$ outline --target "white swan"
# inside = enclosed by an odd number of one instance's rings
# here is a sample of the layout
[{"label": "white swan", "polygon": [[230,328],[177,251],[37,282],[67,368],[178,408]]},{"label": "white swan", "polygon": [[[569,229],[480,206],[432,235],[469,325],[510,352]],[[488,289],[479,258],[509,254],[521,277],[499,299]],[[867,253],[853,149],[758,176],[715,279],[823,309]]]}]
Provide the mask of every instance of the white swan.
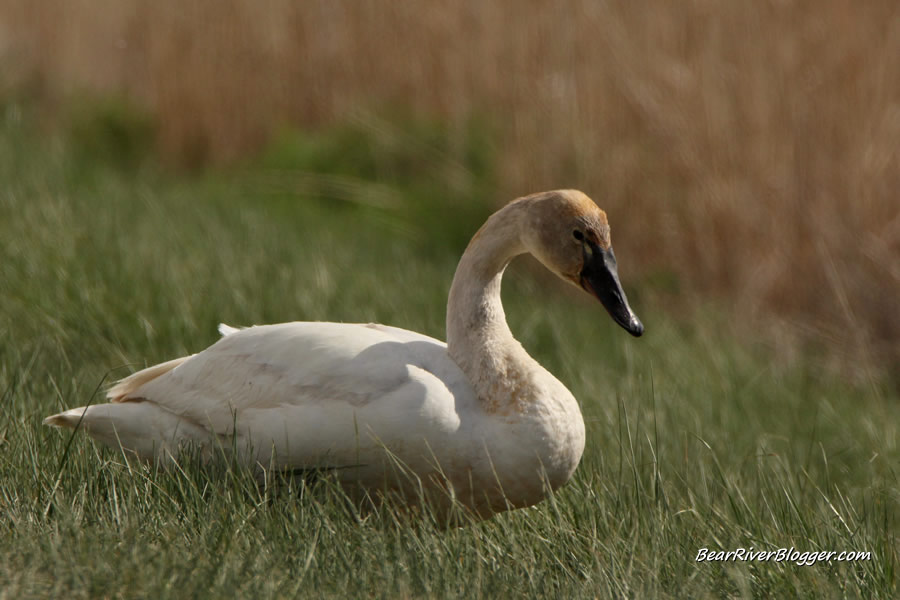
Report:
[{"label": "white swan", "polygon": [[566,189],[516,199],[491,216],[470,242],[459,263],[448,298],[446,344],[422,334],[383,325],[300,322],[235,329],[223,326],[224,337],[202,352],[147,368],[118,382],[108,392],[109,403],[74,409],[46,418],[44,424],[73,428],[83,427],[92,437],[110,446],[126,448],[144,459],[176,456],[185,443],[236,448],[245,462],[283,469],[332,468],[348,492],[397,491],[411,503],[417,492],[395,465],[400,464],[438,498],[453,496],[480,517],[537,503],[568,480],[578,464],[584,448],[585,430],[578,404],[567,388],[527,354],[508,329],[500,296],[501,277],[511,258],[529,251],[550,270],[599,298],[615,321],[633,335],[640,336],[644,328],[630,308],[619,281],[605,213],[581,192]]}]

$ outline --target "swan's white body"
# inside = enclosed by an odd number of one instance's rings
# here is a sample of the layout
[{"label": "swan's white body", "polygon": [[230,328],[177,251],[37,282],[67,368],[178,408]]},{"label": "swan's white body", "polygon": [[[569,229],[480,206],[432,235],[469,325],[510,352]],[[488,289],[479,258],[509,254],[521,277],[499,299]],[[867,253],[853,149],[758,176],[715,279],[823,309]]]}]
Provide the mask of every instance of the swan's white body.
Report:
[{"label": "swan's white body", "polygon": [[[569,479],[580,460],[586,439],[579,405],[567,388],[531,358],[508,331],[500,299],[500,278],[511,257],[529,250],[541,258],[541,251],[529,237],[527,213],[536,196],[515,201],[493,216],[475,237],[460,262],[448,302],[448,345],[418,333],[381,325],[301,322],[236,329],[223,327],[224,337],[202,352],[140,371],[116,384],[108,392],[110,403],[70,410],[45,420],[50,425],[85,428],[90,435],[109,445],[128,449],[143,458],[176,457],[187,441],[211,449],[235,449],[246,463],[279,469],[332,468],[347,488],[365,491],[392,489],[410,496],[418,485],[452,495],[480,516],[536,503]],[[598,211],[592,201],[576,192],[558,192],[564,203]]]}]

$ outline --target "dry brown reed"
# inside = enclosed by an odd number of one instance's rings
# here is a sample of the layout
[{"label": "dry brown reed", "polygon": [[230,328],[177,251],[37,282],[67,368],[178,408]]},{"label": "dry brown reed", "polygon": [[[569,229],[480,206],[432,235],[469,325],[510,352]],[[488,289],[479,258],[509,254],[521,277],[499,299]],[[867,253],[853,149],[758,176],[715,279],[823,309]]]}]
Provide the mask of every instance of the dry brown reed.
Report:
[{"label": "dry brown reed", "polygon": [[415,2],[252,0],[4,0],[0,6],[0,52],[5,70],[34,77],[49,99],[86,89],[125,93],[157,117],[162,154],[180,162],[228,162],[259,149],[284,124],[308,128],[343,119],[356,111],[391,107],[443,120],[460,133],[473,113],[489,120],[499,133],[501,198],[552,187],[582,187],[610,212],[620,254],[632,273],[639,267],[648,281],[675,280],[690,297],[722,297],[734,303],[736,316],[756,322],[790,323],[828,345],[848,367],[873,361],[897,370],[900,348],[900,6],[893,0],[783,0],[766,2],[538,0]]}]

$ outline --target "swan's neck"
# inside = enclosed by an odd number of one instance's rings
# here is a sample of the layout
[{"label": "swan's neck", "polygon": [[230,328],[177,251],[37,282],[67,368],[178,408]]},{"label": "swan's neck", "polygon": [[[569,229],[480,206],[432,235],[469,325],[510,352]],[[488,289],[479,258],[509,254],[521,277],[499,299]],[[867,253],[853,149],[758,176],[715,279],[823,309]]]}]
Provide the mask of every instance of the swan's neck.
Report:
[{"label": "swan's neck", "polygon": [[507,325],[501,299],[501,280],[505,268],[514,257],[527,251],[522,239],[523,207],[521,202],[513,202],[492,216],[472,239],[458,264],[449,295],[447,314],[447,335],[448,353],[468,377],[482,402],[497,402],[497,382],[513,380],[532,360],[513,337]]}]

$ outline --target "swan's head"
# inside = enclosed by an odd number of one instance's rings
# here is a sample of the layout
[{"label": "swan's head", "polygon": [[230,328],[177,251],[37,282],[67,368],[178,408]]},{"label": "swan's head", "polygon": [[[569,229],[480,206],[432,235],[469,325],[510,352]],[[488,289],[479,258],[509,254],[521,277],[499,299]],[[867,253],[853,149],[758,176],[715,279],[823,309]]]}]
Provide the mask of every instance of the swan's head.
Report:
[{"label": "swan's head", "polygon": [[605,212],[583,193],[575,190],[561,190],[534,195],[524,199],[528,205],[528,226],[524,237],[529,251],[549,269],[564,279],[580,287],[599,300],[610,314],[613,320],[634,336],[641,336],[645,328],[629,305],[618,276],[616,260],[610,241],[610,230]]}]

